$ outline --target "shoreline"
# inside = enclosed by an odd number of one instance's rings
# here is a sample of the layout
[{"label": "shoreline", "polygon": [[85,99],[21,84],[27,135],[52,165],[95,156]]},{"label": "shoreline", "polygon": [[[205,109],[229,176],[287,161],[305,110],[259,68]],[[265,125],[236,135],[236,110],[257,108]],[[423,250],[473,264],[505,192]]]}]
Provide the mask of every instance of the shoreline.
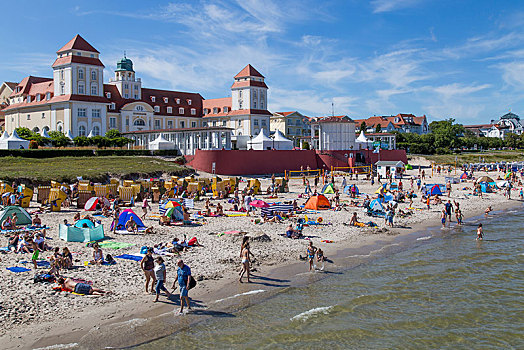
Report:
[{"label": "shoreline", "polygon": [[[264,282],[239,284],[234,277],[237,271],[217,281],[213,281],[205,290],[199,290],[198,285],[194,293],[190,293],[193,304],[208,306],[204,308],[196,308],[193,313],[174,318],[178,303],[163,303],[159,306],[148,303],[137,305],[137,301],[129,301],[121,305],[120,311],[116,311],[116,305],[111,304],[82,320],[83,329],[78,329],[78,321],[59,332],[51,334],[23,347],[18,344],[18,348],[102,348],[106,347],[125,348],[146,344],[165,337],[187,328],[197,323],[205,322],[214,317],[229,317],[234,313],[257,303],[267,300],[277,293],[283,292],[287,288],[299,287],[325,278],[331,274],[348,270],[372,260],[390,255],[402,250],[387,251],[387,247],[397,246],[406,250],[427,232],[441,228],[435,222],[427,223],[420,222],[409,228],[393,228],[398,234],[391,235],[381,234],[371,234],[359,236],[360,241],[347,240],[334,247],[325,248],[325,255],[335,263],[326,265],[326,272],[309,273],[304,262],[285,263],[269,266],[257,267],[255,274]],[[514,199],[503,203],[490,216],[503,215],[505,211],[522,206],[522,201]],[[478,208],[465,216],[465,220],[483,220],[484,208]],[[102,321],[98,315],[112,315]]]}]

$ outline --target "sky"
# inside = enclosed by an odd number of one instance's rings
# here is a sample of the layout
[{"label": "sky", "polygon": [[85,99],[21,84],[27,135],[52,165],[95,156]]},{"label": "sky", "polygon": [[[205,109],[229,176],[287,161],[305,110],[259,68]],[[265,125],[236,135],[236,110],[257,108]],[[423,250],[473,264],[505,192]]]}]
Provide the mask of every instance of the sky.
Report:
[{"label": "sky", "polygon": [[125,53],[133,61],[137,77],[142,77],[142,87],[198,92],[206,99],[229,96],[234,75],[249,63],[265,76],[269,87],[268,106],[271,112],[297,110],[307,116],[346,115],[356,119],[373,116],[406,113],[425,115],[431,120],[454,118],[462,124],[487,123],[510,111],[524,116],[524,1],[516,0],[262,0],[111,1],[41,1],[36,0],[4,3],[0,25],[4,34],[0,51],[0,81],[19,81],[27,75],[52,77],[52,66],[57,50],[78,33],[99,50],[105,67],[104,78],[106,82],[113,76],[117,61]]}]

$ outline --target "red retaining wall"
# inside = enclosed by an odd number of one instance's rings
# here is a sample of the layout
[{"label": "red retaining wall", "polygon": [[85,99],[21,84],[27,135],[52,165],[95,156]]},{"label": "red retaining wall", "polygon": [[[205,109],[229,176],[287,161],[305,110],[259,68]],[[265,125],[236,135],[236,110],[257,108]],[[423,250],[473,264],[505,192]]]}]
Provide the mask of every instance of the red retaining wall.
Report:
[{"label": "red retaining wall", "polygon": [[[374,163],[378,160],[378,155],[366,150],[360,151],[327,151],[305,150],[292,150],[288,151],[278,150],[264,150],[260,151],[252,150],[196,150],[195,156],[187,157],[188,165],[198,170],[212,173],[212,164],[215,163],[215,173],[225,175],[261,175],[277,173],[282,173],[286,170],[296,170],[305,169],[309,166],[312,169],[322,169],[329,170],[333,166],[341,167],[354,166],[356,159],[356,153],[361,153],[367,164]],[[380,153],[380,160],[400,160],[407,164],[407,157],[404,150],[382,150]],[[353,157],[349,154],[353,153]]]}]

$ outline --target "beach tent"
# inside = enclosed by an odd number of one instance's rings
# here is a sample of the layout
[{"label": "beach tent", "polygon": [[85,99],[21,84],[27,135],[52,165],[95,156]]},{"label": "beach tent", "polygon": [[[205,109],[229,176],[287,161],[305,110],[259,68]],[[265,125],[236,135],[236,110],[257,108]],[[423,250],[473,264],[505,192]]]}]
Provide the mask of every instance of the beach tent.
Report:
[{"label": "beach tent", "polygon": [[465,172],[461,175],[460,179],[464,180],[468,178],[468,176],[466,172]]},{"label": "beach tent", "polygon": [[405,169],[408,170],[412,170],[413,169],[412,165],[408,164],[406,166],[405,164]]},{"label": "beach tent", "polygon": [[491,186],[486,182],[481,182],[480,184],[481,188],[481,191],[485,193],[491,193],[492,191]]},{"label": "beach tent", "polygon": [[83,226],[87,226],[87,228],[94,228],[95,226],[93,222],[91,220],[87,219],[80,219],[82,220],[78,220],[74,225],[74,227],[81,228],[86,228]]},{"label": "beach tent", "polygon": [[2,143],[8,139],[10,135],[9,134],[7,131],[4,131],[4,132],[0,138],[0,144],[0,148],[4,148],[1,146],[2,144]]},{"label": "beach tent", "polygon": [[13,133],[8,138],[1,140],[0,145],[0,149],[28,149],[30,141],[22,139],[17,135],[16,130],[13,130]]},{"label": "beach tent", "polygon": [[321,192],[323,194],[333,194],[335,193],[332,182],[328,184],[324,185],[324,186]]},{"label": "beach tent", "polygon": [[120,226],[125,227],[126,223],[128,222],[130,218],[134,218],[133,219],[137,225],[138,228],[145,228],[145,226],[141,219],[131,209],[127,209],[123,211],[122,212],[119,216],[118,224],[116,225]]},{"label": "beach tent", "polygon": [[380,186],[375,192],[375,194],[384,194],[386,190],[386,184],[384,184]]},{"label": "beach tent", "polygon": [[59,224],[59,238],[68,242],[85,242],[96,241],[104,239],[104,232],[103,225],[100,225],[87,228],[81,228],[73,226],[68,226],[64,224]]},{"label": "beach tent", "polygon": [[375,199],[371,201],[369,205],[370,210],[378,212],[384,211],[384,207],[383,206],[378,199]]},{"label": "beach tent", "polygon": [[368,149],[369,147],[369,140],[365,135],[363,129],[360,134],[355,141],[356,141],[357,149]]},{"label": "beach tent", "polygon": [[359,195],[360,193],[359,189],[358,188],[355,184],[351,184],[353,185],[349,185],[345,186],[343,192],[346,194],[350,195],[352,193],[352,189],[354,186],[356,195]]},{"label": "beach tent", "polygon": [[50,139],[50,137],[46,128],[42,129],[42,130],[40,134],[42,137]]},{"label": "beach tent", "polygon": [[24,208],[17,206],[6,206],[0,212],[0,223],[7,219],[8,216],[12,216],[15,212],[17,216],[17,220],[16,224],[19,225],[28,225],[32,224],[32,220],[30,215],[29,214]]},{"label": "beach tent", "polygon": [[281,131],[277,129],[273,137],[273,147],[277,150],[292,150],[293,148],[293,141],[288,139],[283,135]]},{"label": "beach tent", "polygon": [[169,208],[165,211],[164,215],[171,218],[176,221],[183,221],[184,217],[183,211],[183,207],[181,206],[176,206],[178,207],[173,207]]},{"label": "beach tent", "polygon": [[271,204],[270,206],[265,208],[261,208],[261,214],[262,218],[265,214],[268,218],[272,218],[277,212],[289,213],[288,212],[293,210],[293,205],[289,204],[285,204],[275,203],[276,204]]},{"label": "beach tent", "polygon": [[439,186],[439,185],[436,184],[430,189],[429,194],[431,196],[438,195],[442,195],[442,192]]},{"label": "beach tent", "polygon": [[261,129],[260,133],[254,138],[250,141],[248,141],[248,149],[250,148],[254,150],[267,150],[272,148],[274,144],[273,140],[270,138],[265,134],[265,129]]},{"label": "beach tent", "polygon": [[108,199],[104,197],[93,197],[88,200],[84,206],[84,210],[89,211],[95,211],[97,208],[100,209],[104,206],[110,206],[110,203]]},{"label": "beach tent", "polygon": [[325,209],[330,209],[331,205],[329,201],[325,196],[321,195],[315,195],[317,196],[312,196],[306,201],[304,209],[318,210]]},{"label": "beach tent", "polygon": [[150,142],[149,141],[148,148],[150,150],[169,150],[176,149],[176,145],[174,143],[167,140],[161,135],[163,134],[159,134],[159,136],[154,140]]},{"label": "beach tent", "polygon": [[384,202],[386,202],[393,201],[394,197],[392,193],[390,192],[386,192],[388,193],[384,194]]},{"label": "beach tent", "polygon": [[488,182],[486,183],[494,182],[494,181],[491,177],[485,176],[483,176],[476,180],[478,181],[475,182]]}]

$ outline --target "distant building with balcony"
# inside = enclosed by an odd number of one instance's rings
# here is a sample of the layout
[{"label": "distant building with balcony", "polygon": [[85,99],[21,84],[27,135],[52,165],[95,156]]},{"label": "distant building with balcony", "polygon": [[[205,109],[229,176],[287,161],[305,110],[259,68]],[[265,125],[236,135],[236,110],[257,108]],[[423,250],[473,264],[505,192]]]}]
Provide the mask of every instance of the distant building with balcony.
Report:
[{"label": "distant building with balcony", "polygon": [[418,117],[412,114],[398,114],[394,116],[375,116],[365,119],[355,119],[357,129],[359,129],[363,121],[366,125],[366,130],[363,131],[372,133],[376,131],[378,125],[380,125],[381,132],[390,132],[397,131],[403,133],[427,134],[429,131],[429,125],[425,115]]},{"label": "distant building with balcony", "polygon": [[300,139],[310,136],[310,131],[309,118],[303,115],[297,111],[290,111],[286,112],[274,112],[270,119],[270,129],[272,133],[276,132],[278,129],[287,138],[293,141],[295,146],[300,147]]}]

